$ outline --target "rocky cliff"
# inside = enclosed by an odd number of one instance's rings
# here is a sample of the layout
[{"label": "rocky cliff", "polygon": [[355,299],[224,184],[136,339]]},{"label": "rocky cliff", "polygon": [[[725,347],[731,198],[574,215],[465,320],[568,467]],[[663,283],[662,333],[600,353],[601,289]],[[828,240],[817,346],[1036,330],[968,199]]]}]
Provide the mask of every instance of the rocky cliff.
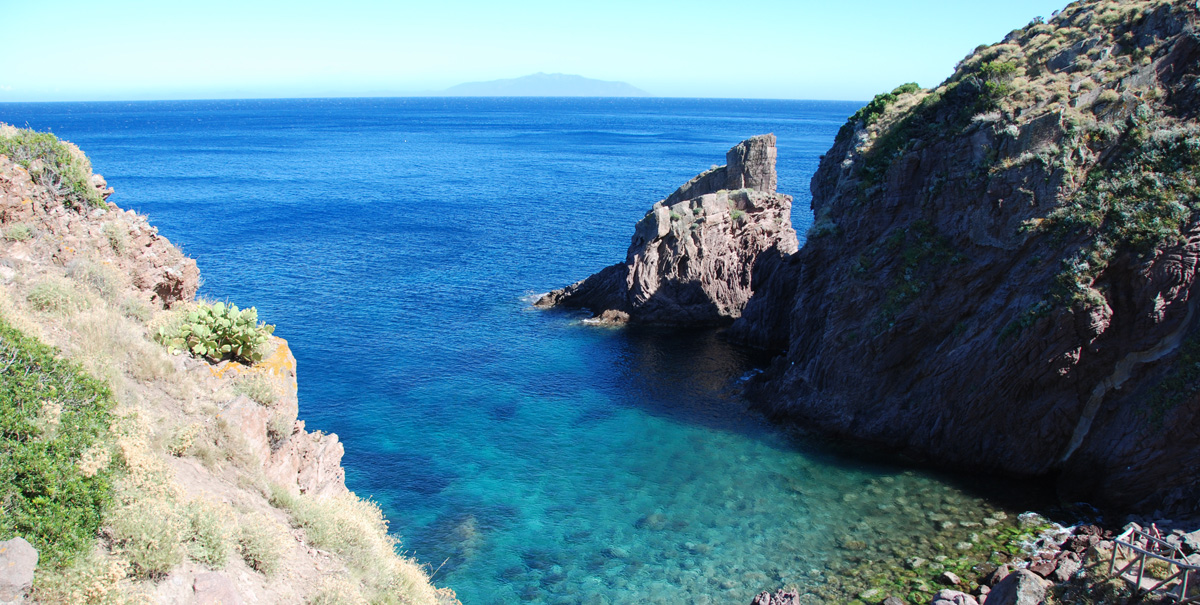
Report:
[{"label": "rocky cliff", "polygon": [[[299,419],[296,361],[286,341],[272,335],[255,363],[173,354],[155,338],[161,328],[177,324],[197,307],[198,267],[139,215],[106,201],[112,190],[77,148],[50,135],[0,125],[0,324],[56,347],[63,357],[102,380],[116,402],[113,425],[99,431],[107,437],[74,456],[69,465],[88,478],[104,472],[109,489],[95,505],[101,526],[92,548],[70,553],[65,545],[45,565],[25,570],[14,591],[35,601],[61,603],[128,602],[198,603],[289,602],[349,602],[457,603],[451,591],[433,589],[425,569],[398,554],[379,508],[347,491],[341,460],[344,449],[336,435],[307,430]],[[49,489],[42,517],[3,526],[29,535],[0,535],[0,539],[40,541],[65,513],[91,504],[53,500],[62,490]],[[57,420],[63,412],[49,384],[42,412]],[[13,416],[7,391],[0,390],[0,413],[9,427]],[[20,459],[4,471],[37,474],[46,470],[22,467]],[[37,439],[79,439],[74,434],[39,432]],[[15,347],[2,365],[12,367]],[[51,551],[57,546],[42,540],[41,546]]]},{"label": "rocky cliff", "polygon": [[619,323],[627,321],[660,324],[721,324],[738,317],[752,294],[752,276],[760,258],[776,258],[796,251],[797,239],[790,225],[791,197],[776,193],[776,143],[774,135],[760,135],[739,143],[726,154],[727,164],[701,173],[652,208],[637,224],[625,260],[573,285],[547,294],[534,304],[541,307],[587,308],[604,321]]},{"label": "rocky cliff", "polygon": [[[941,466],[1025,476],[1057,476],[1063,497],[1128,510],[1196,513],[1200,499],[1200,333],[1194,299],[1200,250],[1200,43],[1195,2],[1086,0],[1072,4],[1047,22],[1037,19],[996,44],[981,46],[961,62],[948,80],[930,91],[909,84],[876,98],[846,122],[812,180],[814,224],[802,249],[791,255],[785,227],[768,228],[785,211],[758,222],[763,236],[752,252],[730,258],[737,232],[684,249],[687,205],[671,205],[728,177],[718,172],[702,175],[660,204],[639,225],[627,261],[542,300],[630,313],[631,319],[669,323],[709,323],[717,317],[738,317],[727,332],[732,339],[782,352],[752,389],[772,412],[812,427],[886,446]],[[714,255],[725,264],[704,264]]]},{"label": "rocky cliff", "polygon": [[786,350],[757,385],[774,412],[840,434],[877,442],[940,465],[1028,476],[1057,476],[1063,497],[1127,509],[1197,512],[1200,459],[1200,334],[1194,321],[1197,261],[1200,257],[1200,84],[1200,39],[1195,2],[1085,1],[1072,4],[1048,22],[1036,21],[964,59],[948,81],[930,91],[907,85],[875,99],[844,126],[812,181],[815,224],[803,248],[766,275],[731,335],[753,344]]}]

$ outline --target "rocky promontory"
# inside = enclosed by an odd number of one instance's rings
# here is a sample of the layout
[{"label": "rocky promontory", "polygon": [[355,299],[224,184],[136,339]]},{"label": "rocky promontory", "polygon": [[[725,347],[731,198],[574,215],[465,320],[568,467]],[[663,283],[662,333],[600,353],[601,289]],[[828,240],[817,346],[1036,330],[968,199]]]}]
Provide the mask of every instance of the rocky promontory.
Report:
[{"label": "rocky promontory", "polygon": [[636,225],[626,260],[573,285],[546,294],[534,304],[540,307],[586,308],[603,321],[617,323],[634,322],[664,325],[728,323],[739,316],[752,294],[754,267],[796,252],[797,240],[790,222],[791,197],[776,192],[776,141],[774,135],[760,135],[739,143],[726,153],[727,164],[701,173],[654,206]]},{"label": "rocky promontory", "polygon": [[[1085,0],[975,50],[935,89],[906,85],[879,96],[848,120],[812,179],[814,223],[801,250],[791,254],[786,205],[778,202],[746,225],[756,232],[744,239],[735,228],[686,224],[689,209],[712,207],[721,176],[703,175],[660,204],[639,225],[626,262],[541,300],[667,324],[705,324],[736,317],[727,334],[737,341],[780,352],[751,390],[774,415],[835,434],[885,446],[937,466],[1057,480],[1062,498],[1119,510],[1172,515],[1200,513],[1200,329],[1194,320],[1200,241],[1200,9],[1191,1]],[[709,205],[697,204],[691,186],[711,196]],[[768,187],[745,194],[783,200]]]}]

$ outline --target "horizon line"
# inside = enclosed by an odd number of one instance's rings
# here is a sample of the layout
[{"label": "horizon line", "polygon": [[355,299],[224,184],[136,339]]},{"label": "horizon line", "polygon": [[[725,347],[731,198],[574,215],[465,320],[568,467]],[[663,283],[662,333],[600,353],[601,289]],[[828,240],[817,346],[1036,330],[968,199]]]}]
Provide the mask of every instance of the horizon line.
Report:
[{"label": "horizon line", "polygon": [[408,94],[394,95],[317,96],[239,97],[187,98],[60,100],[20,100],[16,101],[0,100],[0,105],[13,104],[86,103],[119,103],[164,102],[233,101],[303,100],[372,99],[563,99],[654,100],[658,99],[687,100],[773,101],[791,101],[849,103],[866,103],[870,100],[846,99],[813,99],[791,98],[749,97],[702,97],[680,96],[582,96],[498,95],[494,96],[476,95]]}]

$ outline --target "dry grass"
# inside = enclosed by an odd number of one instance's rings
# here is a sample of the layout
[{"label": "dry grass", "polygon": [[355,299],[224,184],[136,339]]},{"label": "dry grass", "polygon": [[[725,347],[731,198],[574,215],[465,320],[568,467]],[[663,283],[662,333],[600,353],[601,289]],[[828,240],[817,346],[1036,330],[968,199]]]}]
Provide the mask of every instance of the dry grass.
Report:
[{"label": "dry grass", "polygon": [[70,567],[62,570],[38,570],[34,595],[37,602],[58,605],[122,604],[148,601],[148,597],[124,580],[131,572],[130,563],[124,559],[110,554],[98,548],[88,557],[82,558]]},{"label": "dry grass", "polygon": [[234,539],[237,534],[235,518],[232,509],[227,505],[198,499],[187,503],[186,512],[190,527],[187,548],[189,557],[213,569],[220,569],[225,566],[233,547]]},{"label": "dry grass", "polygon": [[272,380],[267,376],[261,373],[245,373],[238,376],[234,384],[234,391],[247,396],[258,404],[268,407],[274,406],[279,400]]},{"label": "dry grass", "polygon": [[129,288],[129,277],[114,266],[108,263],[89,259],[77,259],[70,262],[67,267],[67,275],[73,279],[91,288],[101,296],[105,301],[113,302]]},{"label": "dry grass", "polygon": [[238,539],[238,550],[247,565],[266,576],[270,576],[277,570],[288,543],[287,530],[265,515],[256,512],[241,521]]},{"label": "dry grass", "polygon": [[275,485],[272,490],[272,503],[289,512],[294,525],[304,529],[309,542],[320,548],[337,553],[343,560],[356,580],[361,582],[368,600],[373,603],[400,603],[435,604],[447,597],[447,593],[434,589],[425,570],[413,560],[400,556],[395,552],[399,541],[387,531],[387,522],[376,503],[349,494],[327,499],[318,499],[308,496],[296,496]]},{"label": "dry grass", "polygon": [[32,308],[42,312],[64,316],[69,316],[88,306],[89,302],[86,296],[80,292],[69,282],[60,278],[50,277],[37,282],[27,293],[26,299]]}]

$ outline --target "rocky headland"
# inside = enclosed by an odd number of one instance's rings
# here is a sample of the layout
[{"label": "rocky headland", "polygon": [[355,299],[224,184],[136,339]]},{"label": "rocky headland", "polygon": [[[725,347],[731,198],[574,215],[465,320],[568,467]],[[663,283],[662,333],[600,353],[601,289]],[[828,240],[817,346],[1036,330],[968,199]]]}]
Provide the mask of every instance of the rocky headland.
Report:
[{"label": "rocky headland", "polygon": [[[1200,40],[1195,2],[1085,2],[1074,3],[1048,22],[1036,21],[963,59],[953,76],[932,91],[909,85],[878,97],[848,120],[812,180],[814,223],[801,250],[793,253],[786,197],[774,192],[774,176],[728,178],[740,148],[768,161],[749,164],[765,176],[772,170],[773,137],[756,137],[731,150],[729,167],[701,175],[652,209],[638,225],[626,261],[540,299],[539,305],[579,306],[640,322],[683,325],[729,323],[731,339],[782,352],[756,383],[756,392],[773,413],[828,431],[884,445],[941,466],[1033,477],[1056,476],[1064,498],[1122,510],[1171,514],[1200,512],[1195,470],[1200,462],[1198,340],[1193,299],[1200,238],[1200,126],[1197,122]],[[739,221],[731,219],[736,207],[748,209]],[[727,198],[728,215],[714,203]]]},{"label": "rocky headland", "polygon": [[[1200,516],[1200,337],[1194,298],[1200,249],[1200,10],[1194,2],[1085,0],[1011,33],[1000,43],[981,46],[959,63],[951,77],[932,90],[909,84],[880,95],[847,121],[811,181],[814,224],[797,252],[789,246],[786,206],[772,188],[750,189],[777,202],[753,224],[754,237],[682,224],[695,190],[732,199],[734,186],[702,175],[653,208],[638,225],[626,262],[542,298],[538,305],[586,307],[602,319],[670,325],[726,325],[729,339],[778,353],[749,389],[766,410],[781,419],[900,452],[913,461],[954,469],[1053,481],[1065,503],[1086,502],[1119,518],[1131,513],[1154,519]],[[736,147],[752,149],[772,139],[757,137]]]},{"label": "rocky headland", "polygon": [[195,299],[201,276],[195,264],[142,217],[106,201],[112,191],[78,148],[51,135],[0,125],[0,368],[0,436],[7,451],[0,461],[4,482],[0,489],[0,602],[93,603],[159,602],[174,603],[325,602],[456,603],[452,592],[434,589],[424,568],[396,553],[379,508],[347,491],[341,461],[344,450],[336,435],[307,430],[299,419],[296,362],[286,341],[261,328],[263,345],[239,358],[227,352],[170,351],[163,337],[213,306]]}]

